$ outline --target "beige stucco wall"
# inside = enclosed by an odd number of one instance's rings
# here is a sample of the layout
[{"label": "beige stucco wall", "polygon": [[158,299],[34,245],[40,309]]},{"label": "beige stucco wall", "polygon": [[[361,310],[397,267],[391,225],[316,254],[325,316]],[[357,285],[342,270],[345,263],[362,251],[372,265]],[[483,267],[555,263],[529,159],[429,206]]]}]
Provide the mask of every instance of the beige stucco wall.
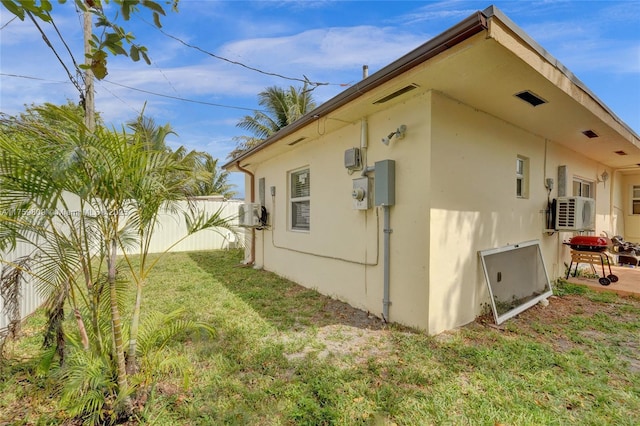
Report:
[{"label": "beige stucco wall", "polygon": [[640,185],[640,173],[635,173],[633,174],[621,174],[621,185],[622,201],[619,213],[624,223],[624,239],[630,242],[640,243],[640,215],[632,215],[632,189],[633,185]]},{"label": "beige stucco wall", "polygon": [[[354,179],[360,177],[360,171],[350,174],[344,167],[344,151],[361,144],[361,122],[357,120],[330,134],[323,134],[322,122],[318,123],[317,137],[298,144],[288,152],[251,167],[256,179],[265,178],[266,193],[270,195],[270,186],[276,186],[276,197],[267,196],[265,204],[271,216],[272,229],[256,232],[256,265],[380,316],[382,312],[383,284],[383,215],[381,209],[373,207],[366,211],[354,210],[351,195]],[[429,212],[428,208],[429,174],[425,172],[429,165],[428,129],[430,113],[429,98],[418,94],[402,103],[368,118],[369,145],[367,154],[369,166],[380,160],[391,159],[396,160],[396,205],[391,207],[391,236],[390,299],[389,320],[427,329],[427,293],[429,243],[428,234]],[[309,232],[289,231],[287,172],[309,166],[311,178],[311,228]],[[379,140],[403,123],[408,129],[405,138],[385,146]]]},{"label": "beige stucco wall", "polygon": [[[575,176],[594,179],[604,170],[601,165],[538,135],[533,134],[491,115],[434,92],[423,91],[367,118],[369,139],[368,164],[385,159],[396,160],[396,204],[391,207],[390,321],[421,328],[433,334],[471,322],[487,305],[489,299],[477,251],[530,240],[540,240],[547,268],[552,280],[562,274],[569,253],[562,241],[571,237],[570,233],[545,234],[544,213],[548,195],[544,185],[545,176],[556,182],[550,198],[557,196],[557,167],[568,166],[570,180]],[[256,265],[380,316],[382,312],[383,284],[383,220],[381,208],[373,207],[366,211],[354,210],[351,195],[353,179],[360,177],[360,171],[350,175],[343,165],[344,150],[361,145],[361,121],[346,123],[337,131],[325,133],[320,119],[315,136],[266,161],[249,165],[256,179],[265,178],[266,195],[265,204],[270,214],[271,228],[256,232]],[[311,231],[299,232],[289,230],[288,172],[309,166],[311,177]],[[620,177],[616,174],[605,184],[596,184],[598,233],[612,227],[611,184]],[[529,159],[529,196],[523,200],[515,197],[515,161],[518,154]],[[380,139],[402,124],[407,126],[406,138],[383,145]],[[277,195],[269,196],[272,185]]]},{"label": "beige stucco wall", "polygon": [[[433,94],[431,143],[431,239],[429,311],[429,332],[436,333],[470,322],[481,312],[489,300],[477,252],[481,250],[532,240],[540,240],[547,269],[552,280],[564,273],[564,263],[569,257],[568,248],[561,243],[574,235],[570,233],[556,233],[549,235],[544,232],[544,210],[547,206],[547,191],[544,185],[546,176],[554,179],[554,188],[551,193],[552,198],[557,196],[557,170],[559,165],[567,165],[570,181],[575,176],[595,180],[596,173],[603,170],[601,165],[540,136],[530,133],[490,115],[439,94]],[[597,233],[610,228],[611,219],[608,187],[596,183],[597,211]],[[515,194],[515,166],[517,155],[529,158],[529,198],[517,198]],[[567,194],[572,195],[570,185]]]}]

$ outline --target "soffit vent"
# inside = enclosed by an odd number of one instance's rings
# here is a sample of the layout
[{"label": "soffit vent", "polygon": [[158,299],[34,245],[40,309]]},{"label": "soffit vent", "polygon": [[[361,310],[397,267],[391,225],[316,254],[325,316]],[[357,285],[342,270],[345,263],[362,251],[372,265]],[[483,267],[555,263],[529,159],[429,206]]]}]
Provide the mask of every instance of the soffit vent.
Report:
[{"label": "soffit vent", "polygon": [[417,84],[413,83],[400,89],[372,103],[375,104],[381,104],[386,102],[397,97],[415,89],[419,87]]},{"label": "soffit vent", "polygon": [[535,107],[545,103],[547,103],[548,102],[539,96],[528,90],[522,92],[520,92],[514,95],[517,97]]},{"label": "soffit vent", "polygon": [[616,154],[623,156],[628,155],[625,151],[619,150],[620,151],[615,151]]},{"label": "soffit vent", "polygon": [[600,136],[592,130],[586,130],[582,132],[584,135],[591,139],[592,138],[596,138]]},{"label": "soffit vent", "polygon": [[287,144],[290,146],[292,146],[304,140],[305,139],[307,138],[305,137],[301,137]]}]

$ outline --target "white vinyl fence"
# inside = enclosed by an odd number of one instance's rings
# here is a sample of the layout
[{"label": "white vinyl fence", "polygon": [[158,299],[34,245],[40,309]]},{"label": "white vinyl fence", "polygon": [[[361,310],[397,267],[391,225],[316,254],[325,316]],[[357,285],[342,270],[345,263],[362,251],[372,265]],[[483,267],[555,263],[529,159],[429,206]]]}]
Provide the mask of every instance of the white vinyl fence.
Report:
[{"label": "white vinyl fence", "polygon": [[[169,249],[173,252],[184,251],[212,250],[233,248],[237,246],[239,237],[227,229],[211,229],[198,232],[178,242],[182,238],[187,234],[184,214],[173,214],[169,212],[161,212],[159,216],[159,222],[151,240],[149,253],[160,253]],[[229,220],[232,225],[237,226],[238,205],[243,203],[239,200],[222,200],[216,197],[199,197],[195,203],[197,210],[211,216],[219,210],[221,217]],[[186,209],[187,203],[183,201],[182,209]]]},{"label": "white vinyl fence", "polygon": [[[225,229],[200,231],[175,244],[181,238],[187,234],[184,216],[180,214],[161,213],[158,227],[155,231],[151,243],[150,253],[159,253],[168,250],[173,252],[182,251],[213,250],[234,248],[239,246],[239,242],[242,238],[242,232],[234,233]],[[240,200],[224,200],[219,197],[199,197],[195,202],[196,208],[210,215],[221,209],[221,217],[229,219],[230,223],[234,226],[238,224],[237,216]],[[30,281],[28,274],[24,274],[21,288],[20,303],[20,314],[23,319],[35,311],[44,302],[44,298],[38,294],[35,287]],[[7,268],[6,263],[14,261],[33,252],[33,245],[21,243],[10,253],[0,253],[3,262],[0,266],[2,269]],[[10,323],[10,316],[5,311],[4,300],[0,296],[0,338],[4,335]]]},{"label": "white vinyl fence", "polygon": [[[23,274],[23,278],[20,291],[20,314],[22,319],[34,312],[44,302],[44,298],[38,294],[34,285],[30,285],[30,279],[28,274]],[[4,262],[14,262],[25,256],[30,256],[35,248],[30,244],[20,243],[10,254],[0,253],[4,261],[1,266],[2,270],[9,267]],[[0,297],[0,340],[7,330],[11,320],[11,314],[5,310],[4,298]]]}]

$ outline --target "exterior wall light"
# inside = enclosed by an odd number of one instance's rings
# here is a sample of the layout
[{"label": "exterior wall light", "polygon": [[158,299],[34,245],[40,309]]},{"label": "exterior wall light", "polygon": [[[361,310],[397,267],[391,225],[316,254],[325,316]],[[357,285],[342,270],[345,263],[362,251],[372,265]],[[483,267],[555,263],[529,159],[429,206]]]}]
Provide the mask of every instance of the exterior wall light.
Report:
[{"label": "exterior wall light", "polygon": [[396,129],[396,130],[392,132],[386,137],[381,140],[383,144],[388,146],[392,138],[395,136],[397,141],[398,140],[404,138],[407,129],[406,125],[401,125],[401,126]]}]

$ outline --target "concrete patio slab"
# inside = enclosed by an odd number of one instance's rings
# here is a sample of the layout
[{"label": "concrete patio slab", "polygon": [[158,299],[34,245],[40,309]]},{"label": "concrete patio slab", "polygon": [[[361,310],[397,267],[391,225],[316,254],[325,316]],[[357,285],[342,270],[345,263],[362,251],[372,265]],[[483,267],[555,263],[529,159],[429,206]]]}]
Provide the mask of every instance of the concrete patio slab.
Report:
[{"label": "concrete patio slab", "polygon": [[[569,276],[568,280],[570,283],[584,285],[595,291],[611,291],[623,296],[632,295],[640,297],[640,267],[616,266],[611,266],[611,272],[618,277],[618,281],[607,286],[600,285],[597,278],[590,278]],[[595,270],[599,277],[602,276],[602,269],[600,265],[595,265]],[[605,270],[608,275],[609,269],[605,265]],[[581,268],[587,266],[581,264]],[[586,270],[589,271],[588,267]]]}]

